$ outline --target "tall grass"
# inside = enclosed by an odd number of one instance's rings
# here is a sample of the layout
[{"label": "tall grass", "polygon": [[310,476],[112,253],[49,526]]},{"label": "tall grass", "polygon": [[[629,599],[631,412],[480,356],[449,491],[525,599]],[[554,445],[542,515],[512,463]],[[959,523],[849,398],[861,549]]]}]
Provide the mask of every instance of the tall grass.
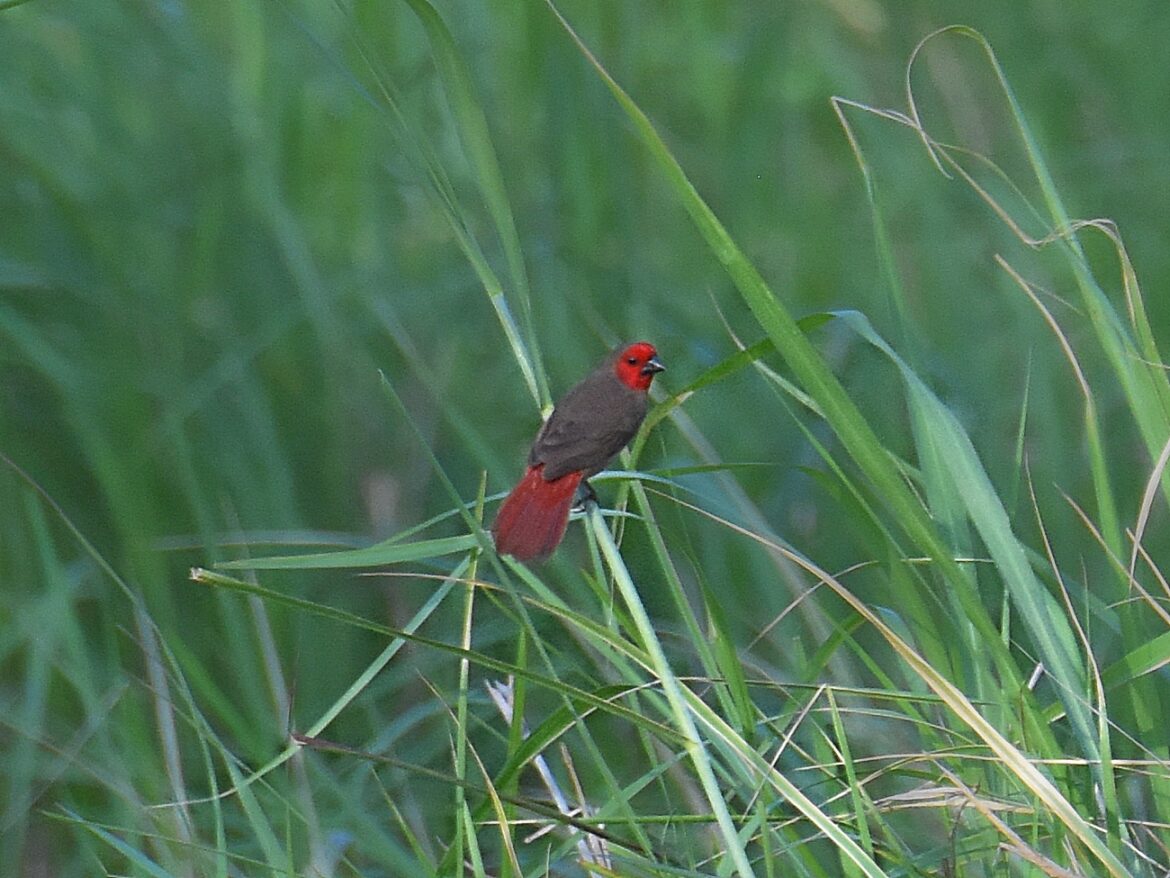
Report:
[{"label": "tall grass", "polygon": [[[0,873],[179,875],[1162,875],[1170,866],[1166,715],[1165,467],[1170,455],[1170,385],[1158,346],[1165,318],[1137,279],[1162,277],[1161,255],[1135,259],[1093,199],[1156,225],[1160,201],[1121,176],[1112,189],[1080,171],[1117,160],[1068,132],[1101,133],[1101,84],[1082,70],[1064,93],[1052,89],[1074,49],[1092,45],[1136,90],[1142,70],[1092,40],[1118,26],[1106,13],[1069,9],[1065,33],[1037,16],[1021,42],[988,12],[976,30],[869,6],[655,10],[639,6],[468,6],[411,1],[394,7],[236,4],[69,10],[37,2],[2,11],[0,211],[16,219],[0,229],[0,537],[3,800]],[[495,556],[485,528],[549,402],[617,338],[651,338],[669,364],[645,428],[550,563],[529,568]],[[1116,113],[1158,143],[1164,119]]]}]

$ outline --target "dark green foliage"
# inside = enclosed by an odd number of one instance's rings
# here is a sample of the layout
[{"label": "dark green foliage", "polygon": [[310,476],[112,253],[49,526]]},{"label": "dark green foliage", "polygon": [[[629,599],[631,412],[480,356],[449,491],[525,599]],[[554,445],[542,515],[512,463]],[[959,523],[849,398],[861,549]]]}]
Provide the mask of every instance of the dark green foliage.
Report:
[{"label": "dark green foliage", "polygon": [[[1156,2],[1120,13],[1101,4],[649,3],[207,3],[0,3],[0,875],[583,875],[581,837],[599,839],[620,875],[1162,875],[1168,866],[1166,550],[1163,444],[1170,433],[1170,387],[1159,351],[1167,326],[1165,219],[1169,17]],[[596,515],[575,524],[552,562],[529,571],[496,559],[478,528],[519,473],[542,408],[620,339],[651,339],[670,368],[627,465],[640,480],[596,479],[621,555]],[[516,715],[504,717],[485,687],[511,677]],[[563,814],[532,760],[539,755],[574,809]],[[956,19],[974,27],[937,34],[906,67],[921,38]]]}]

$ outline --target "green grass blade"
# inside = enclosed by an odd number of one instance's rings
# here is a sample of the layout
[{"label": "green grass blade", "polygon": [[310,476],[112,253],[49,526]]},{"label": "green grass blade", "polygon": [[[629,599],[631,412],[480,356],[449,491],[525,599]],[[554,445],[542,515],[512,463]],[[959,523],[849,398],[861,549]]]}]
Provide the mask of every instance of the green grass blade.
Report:
[{"label": "green grass blade", "polygon": [[476,96],[472,79],[452,35],[435,8],[426,0],[404,0],[420,19],[430,39],[435,60],[440,70],[448,98],[473,175],[487,206],[502,245],[520,312],[527,346],[524,357],[520,361],[526,380],[535,383],[535,392],[542,408],[550,404],[551,399],[533,322],[529,287],[519,235],[485,114]]},{"label": "green grass blade", "polygon": [[449,555],[469,552],[478,547],[479,543],[477,536],[469,534],[460,536],[402,543],[393,538],[376,545],[353,550],[285,556],[276,556],[220,562],[216,564],[217,569],[287,570],[304,569],[336,569],[370,567],[437,558]]},{"label": "green grass blade", "polygon": [[900,371],[918,430],[918,441],[931,449],[922,457],[933,458],[938,476],[950,480],[950,496],[961,503],[992,557],[1022,621],[1038,647],[1046,669],[1053,680],[1085,757],[1095,762],[1100,759],[1093,718],[1086,699],[1087,685],[1077,641],[1060,604],[1041,584],[1011,526],[1010,520],[969,438],[954,416],[876,332],[862,314],[850,312],[840,315],[860,335],[890,358]]},{"label": "green grass blade", "polygon": [[[192,571],[192,579],[210,585],[238,590],[278,603],[283,603],[338,621],[378,632],[392,638],[383,650],[333,703],[301,733],[308,737],[317,737],[369,686],[410,640],[417,637],[417,631],[441,606],[469,562],[464,561],[444,584],[433,593],[419,610],[400,631],[371,623],[345,612],[267,590],[260,586],[205,571]],[[290,744],[271,760],[241,781],[250,785],[286,762],[300,750],[300,744]]]},{"label": "green grass blade", "polygon": [[[917,652],[876,613],[860,600],[831,574],[791,550],[771,543],[772,550],[782,552],[819,581],[825,584],[873,627],[922,681],[939,696],[945,706],[986,744],[1008,773],[1037,797],[1047,813],[1053,816],[1092,853],[1108,874],[1117,878],[1132,878],[1132,874],[1118,859],[1102,839],[1097,829],[1085,820],[1044,770],[999,731],[965,695]],[[691,703],[700,718],[731,743],[736,739],[730,727],[695,698]],[[764,776],[781,792],[789,788],[789,782],[764,763],[768,772]],[[744,752],[745,760],[752,756]]]},{"label": "green grass blade", "polygon": [[746,851],[732,820],[723,792],[718,785],[709,755],[700,738],[683,696],[683,688],[671,669],[652,625],[614,540],[597,506],[593,503],[589,508],[589,523],[634,623],[643,647],[649,655],[651,666],[661,685],[673,712],[676,724],[683,737],[683,747],[694,766],[704,793],[715,817],[733,868],[743,878],[751,878],[755,874],[748,860]]},{"label": "green grass blade", "polygon": [[125,841],[105,828],[83,818],[65,808],[64,813],[71,820],[75,821],[120,853],[130,862],[153,878],[177,878],[175,874],[165,869],[144,854],[141,850]]}]

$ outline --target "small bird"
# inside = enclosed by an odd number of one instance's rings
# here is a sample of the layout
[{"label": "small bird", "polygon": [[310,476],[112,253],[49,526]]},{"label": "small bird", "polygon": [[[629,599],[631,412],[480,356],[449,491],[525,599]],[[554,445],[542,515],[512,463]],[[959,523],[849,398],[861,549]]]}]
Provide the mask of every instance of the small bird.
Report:
[{"label": "small bird", "polygon": [[581,484],[591,493],[586,480],[600,471],[634,437],[648,410],[647,393],[655,374],[664,370],[654,346],[644,341],[615,348],[603,362],[561,398],[548,420],[541,427],[529,453],[527,472],[501,505],[492,528],[497,551],[523,561],[547,557],[558,546],[565,531],[574,497]]}]

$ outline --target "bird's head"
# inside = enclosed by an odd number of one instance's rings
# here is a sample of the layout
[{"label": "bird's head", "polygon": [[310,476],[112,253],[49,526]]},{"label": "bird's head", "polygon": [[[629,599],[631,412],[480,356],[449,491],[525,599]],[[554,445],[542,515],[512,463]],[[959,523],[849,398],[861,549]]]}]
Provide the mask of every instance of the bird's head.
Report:
[{"label": "bird's head", "polygon": [[658,359],[655,347],[647,342],[636,342],[621,349],[616,357],[614,366],[617,376],[621,382],[632,389],[644,392],[648,390],[655,374],[664,371],[665,367]]}]

